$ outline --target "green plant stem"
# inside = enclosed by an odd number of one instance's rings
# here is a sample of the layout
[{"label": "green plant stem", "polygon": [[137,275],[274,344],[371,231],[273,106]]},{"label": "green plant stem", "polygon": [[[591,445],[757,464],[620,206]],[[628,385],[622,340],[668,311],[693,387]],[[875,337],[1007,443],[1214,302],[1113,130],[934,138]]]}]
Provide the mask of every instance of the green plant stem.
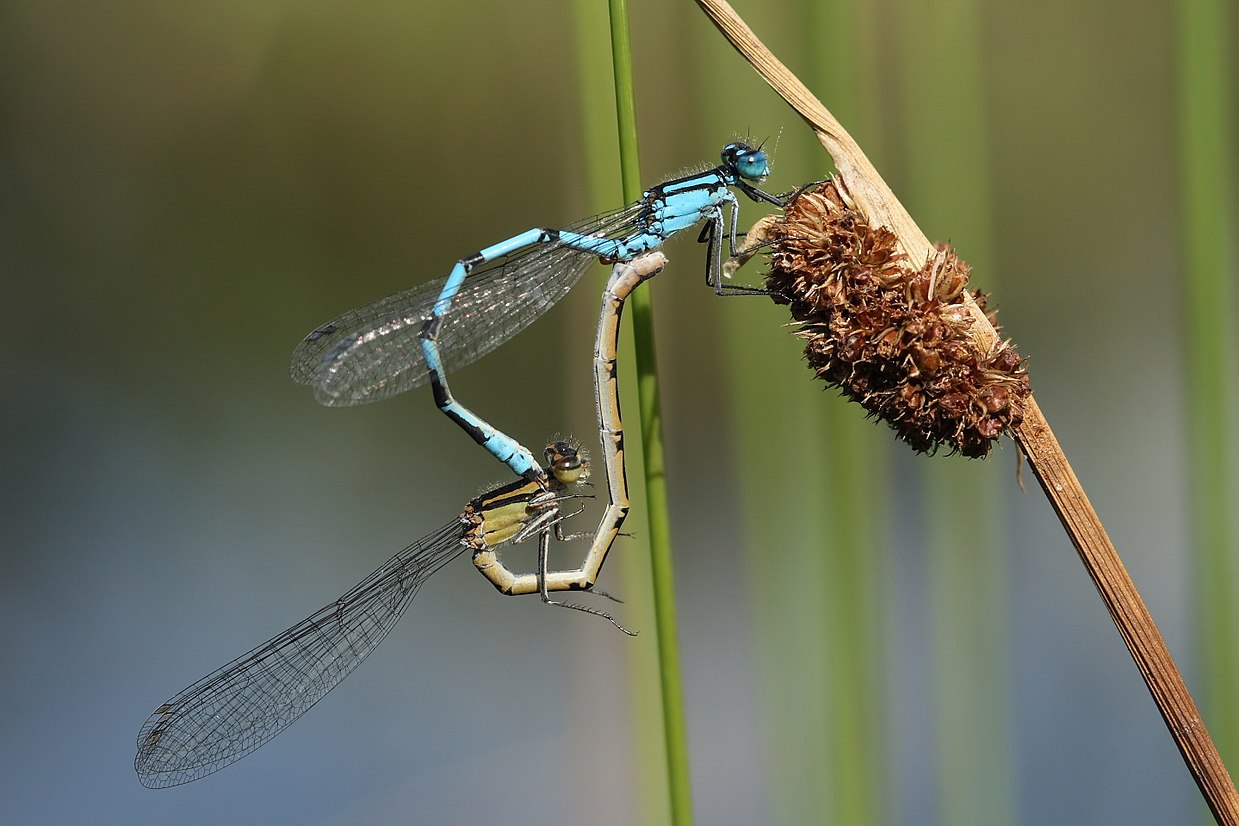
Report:
[{"label": "green plant stem", "polygon": [[1231,239],[1235,224],[1235,142],[1225,115],[1232,110],[1234,90],[1228,86],[1233,38],[1226,0],[1181,0],[1178,4],[1178,71],[1181,257],[1183,270],[1182,329],[1183,340],[1185,421],[1190,486],[1189,509],[1197,572],[1199,646],[1204,678],[1203,706],[1220,752],[1232,766],[1239,757],[1239,657],[1234,598],[1235,571],[1232,556],[1236,541],[1232,512],[1236,494],[1230,474],[1230,432],[1235,416],[1228,408],[1235,381],[1235,346],[1231,315],[1234,307],[1235,247]]},{"label": "green plant stem", "polygon": [[[642,435],[656,630],[658,644],[671,821],[676,826],[692,824],[692,800],[676,621],[673,562],[671,552],[662,429],[651,294],[647,289],[635,291],[630,301],[638,381],[638,401]],[[642,196],[626,0],[609,0],[622,182],[625,202],[635,201]]]},{"label": "green plant stem", "polygon": [[[609,38],[610,17],[606,5],[595,0],[573,0],[572,7],[576,46],[577,105],[580,111],[580,140],[587,197],[581,214],[597,214],[622,202],[619,169],[616,164],[617,137],[613,66],[610,53],[604,46]],[[629,767],[635,786],[627,801],[629,819],[637,824],[666,822],[666,776],[656,649],[644,644],[623,644],[624,662],[615,666],[625,675],[626,719],[617,707],[615,723],[625,733],[631,752]],[[613,553],[607,572],[618,592],[625,594],[625,614],[633,622],[647,626],[653,613],[649,559],[643,554]],[[572,420],[581,422],[596,416],[592,374],[572,369],[565,375],[567,398],[573,399]],[[641,499],[642,464],[635,433],[631,438],[633,450],[624,454],[633,497]],[[565,325],[563,343],[566,350],[576,350],[579,342],[592,336],[592,316],[584,311],[579,324]],[[624,527],[636,537],[649,535],[643,509],[630,512]],[[595,268],[596,290],[583,306],[594,311],[597,297],[611,274],[611,268],[599,265]],[[587,797],[608,788],[614,776],[587,773],[591,785],[582,790]],[[625,369],[620,380],[620,398],[636,399],[636,374]],[[630,334],[621,336],[619,362],[626,365],[636,363]],[[597,729],[582,728],[573,735],[583,747],[594,748],[598,735]],[[596,645],[595,629],[582,628],[581,645],[591,648]],[[580,679],[591,683],[600,675],[580,675]],[[576,677],[567,690],[576,690]]]}]

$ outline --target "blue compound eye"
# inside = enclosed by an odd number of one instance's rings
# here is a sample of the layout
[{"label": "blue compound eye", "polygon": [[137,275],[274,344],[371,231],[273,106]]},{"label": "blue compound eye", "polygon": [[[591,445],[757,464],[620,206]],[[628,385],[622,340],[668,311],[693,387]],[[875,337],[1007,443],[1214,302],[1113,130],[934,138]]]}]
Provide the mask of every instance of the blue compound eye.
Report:
[{"label": "blue compound eye", "polygon": [[766,155],[760,150],[753,150],[736,158],[735,167],[739,175],[744,179],[761,182],[769,175],[769,164]]},{"label": "blue compound eye", "polygon": [[747,144],[738,142],[727,145],[722,152],[722,161],[729,167],[742,179],[760,182],[768,176],[769,172],[768,158],[760,148],[755,149]]}]

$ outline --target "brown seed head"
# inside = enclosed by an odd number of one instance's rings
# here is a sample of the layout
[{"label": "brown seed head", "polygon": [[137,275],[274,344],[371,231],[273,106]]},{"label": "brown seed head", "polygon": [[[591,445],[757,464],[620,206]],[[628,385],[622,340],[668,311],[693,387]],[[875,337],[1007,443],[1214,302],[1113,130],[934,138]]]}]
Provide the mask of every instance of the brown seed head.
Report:
[{"label": "brown seed head", "polygon": [[[963,301],[971,270],[948,246],[922,267],[914,267],[898,249],[894,234],[884,227],[873,228],[854,210],[834,182],[828,181],[794,199],[766,231],[772,265],[766,284],[777,303],[787,304],[805,342],[805,355],[814,373],[893,427],[900,438],[919,451],[932,453],[944,444],[968,457],[984,457],[1001,433],[1021,422],[1029,385],[1024,363],[1010,341],[1001,341],[989,352],[981,352],[971,333],[973,314]],[[975,290],[969,293],[983,310],[986,296]]]}]

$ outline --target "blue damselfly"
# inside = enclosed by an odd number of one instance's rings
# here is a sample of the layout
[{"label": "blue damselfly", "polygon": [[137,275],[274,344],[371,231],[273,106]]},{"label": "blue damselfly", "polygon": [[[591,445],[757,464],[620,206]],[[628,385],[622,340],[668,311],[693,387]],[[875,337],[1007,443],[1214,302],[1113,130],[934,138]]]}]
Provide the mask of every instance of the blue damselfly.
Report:
[{"label": "blue damselfly", "polygon": [[[540,479],[543,472],[527,448],[478,417],[451,396],[446,373],[471,363],[528,326],[569,291],[593,261],[626,262],[661,246],[672,235],[704,222],[699,240],[709,245],[705,278],[718,294],[766,294],[760,289],[725,285],[723,277],[723,237],[727,236],[729,254],[735,257],[739,205],[733,189],[756,201],[782,206],[784,199],[755,188],[770,173],[767,158],[761,148],[735,142],[723,148],[720,165],[701,173],[670,180],[649,189],[637,202],[560,229],[534,228],[459,260],[446,278],[431,281],[348,312],[310,332],[294,351],[290,370],[295,381],[312,385],[317,401],[328,406],[350,406],[383,399],[429,382],[438,407],[480,444],[520,476]],[[724,208],[730,208],[729,222],[724,220]]]}]

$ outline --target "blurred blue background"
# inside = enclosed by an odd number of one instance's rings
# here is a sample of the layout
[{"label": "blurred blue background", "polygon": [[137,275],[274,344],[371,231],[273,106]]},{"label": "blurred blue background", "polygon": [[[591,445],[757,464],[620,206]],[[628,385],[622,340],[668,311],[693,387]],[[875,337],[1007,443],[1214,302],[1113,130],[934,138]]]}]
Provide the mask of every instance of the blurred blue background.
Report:
[{"label": "blurred blue background", "polygon": [[[337,596],[401,547],[447,520],[505,471],[437,413],[426,390],[358,410],[326,410],[286,377],[289,352],[305,332],[341,311],[446,272],[458,256],[537,224],[560,225],[619,201],[617,184],[591,173],[589,124],[612,105],[584,67],[610,61],[606,39],[588,41],[585,4],[262,1],[79,3],[46,0],[6,4],[1,79],[5,294],[11,325],[3,376],[0,728],[9,758],[0,781],[7,823],[661,823],[656,686],[648,677],[654,637],[645,597],[640,486],[634,487],[634,533],[613,552],[601,585],[629,601],[614,611],[643,634],[630,641],[603,622],[497,596],[463,559],[432,579],[382,650],[295,727],[235,767],[183,788],[147,792],[131,768],[138,727],[154,707],[184,686]],[[1059,1],[986,11],[980,53],[988,182],[987,238],[970,235],[927,198],[910,205],[930,237],[949,239],[973,262],[1030,365],[1036,394],[1191,683],[1196,681],[1180,400],[1171,19],[1162,3],[1081,5]],[[976,822],[1167,824],[1198,817],[1197,792],[1078,559],[1028,473],[1023,493],[1009,442],[987,464],[913,456],[877,425],[867,425],[865,462],[881,473],[874,545],[848,551],[877,561],[881,728],[872,730],[885,823],[958,823],[942,805],[938,668],[950,671],[952,644],[939,639],[924,528],[948,501],[959,545],[1002,563],[993,611],[972,624],[1003,657],[984,678],[1001,730],[978,722],[976,759],[1001,768],[1000,814]],[[808,488],[821,434],[775,426],[762,409],[840,407],[803,369],[782,309],[760,300],[719,302],[701,285],[701,248],[676,240],[655,290],[695,805],[700,823],[810,822],[830,787],[830,758],[809,722],[823,713],[796,691],[821,677],[805,600],[821,583],[814,530],[827,504]],[[632,12],[645,181],[709,162],[735,136],[778,137],[770,190],[785,190],[828,171],[812,138],[689,4],[635,3]],[[533,447],[560,433],[594,442],[589,361],[602,269],[535,327],[454,379],[456,395]],[[962,130],[950,111],[921,123],[900,103],[918,54],[888,42],[865,59],[895,62],[855,114],[857,136],[899,194],[913,186],[918,132]],[[802,22],[810,3],[735,3],[793,69],[816,59]],[[984,473],[999,542],[972,542],[973,499],[925,496],[925,462]],[[783,505],[755,507],[754,484]],[[744,361],[749,344],[772,363]]]}]

